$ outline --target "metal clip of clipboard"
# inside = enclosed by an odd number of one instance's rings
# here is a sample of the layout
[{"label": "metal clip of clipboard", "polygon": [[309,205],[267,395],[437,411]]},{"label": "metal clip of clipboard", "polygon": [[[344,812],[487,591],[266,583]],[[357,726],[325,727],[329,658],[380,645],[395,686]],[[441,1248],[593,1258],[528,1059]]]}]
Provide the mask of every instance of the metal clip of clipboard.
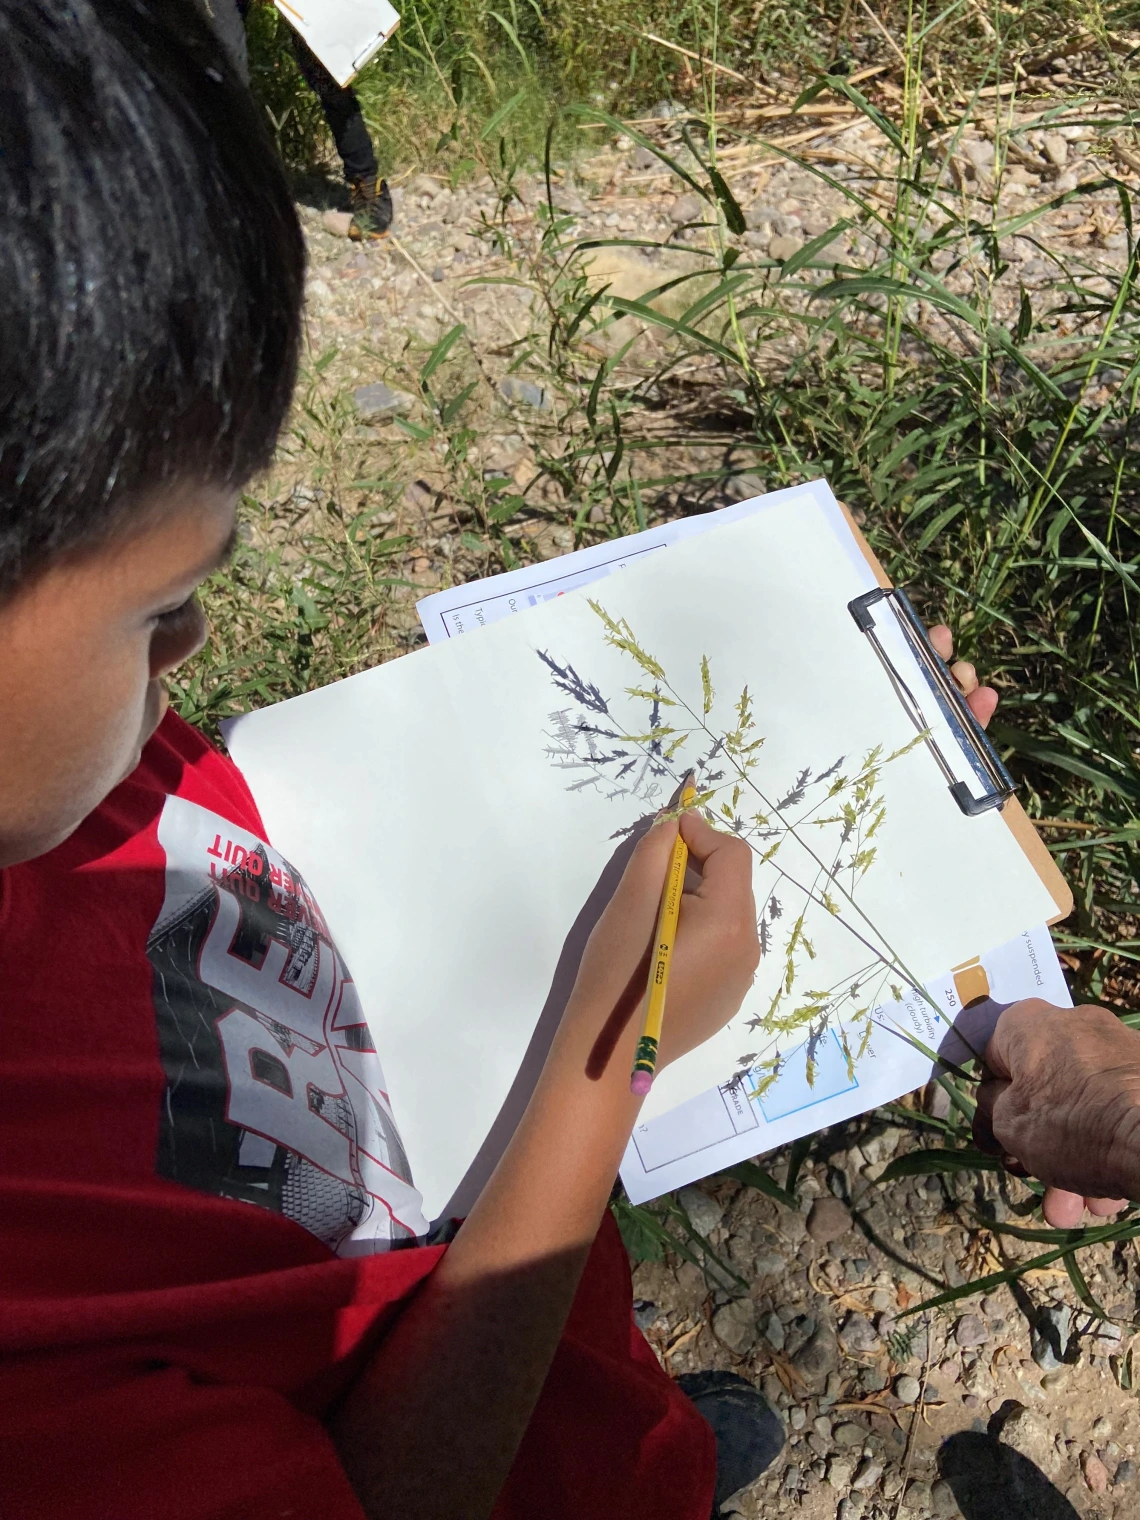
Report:
[{"label": "metal clip of clipboard", "polygon": [[[847,606],[858,628],[867,636],[906,712],[920,734],[946,780],[952,796],[963,813],[973,817],[991,809],[1001,809],[1015,791],[1014,783],[986,734],[969,709],[947,666],[932,647],[925,627],[905,593],[901,589],[879,587],[852,600]],[[977,797],[965,781],[958,779],[927,723],[919,702],[895,666],[880,639],[872,609],[884,603],[890,607],[898,627],[913,653],[932,695],[972,771],[985,790]]]}]

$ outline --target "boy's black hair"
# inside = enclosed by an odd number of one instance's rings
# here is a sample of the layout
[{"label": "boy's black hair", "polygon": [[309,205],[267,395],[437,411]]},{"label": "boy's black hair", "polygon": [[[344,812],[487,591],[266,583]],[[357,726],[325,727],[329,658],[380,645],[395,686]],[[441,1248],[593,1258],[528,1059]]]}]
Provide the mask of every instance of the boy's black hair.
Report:
[{"label": "boy's black hair", "polygon": [[169,483],[239,484],[268,462],[295,378],[304,267],[303,241],[281,166],[255,106],[193,0],[0,0],[0,598],[58,555],[105,540]]}]

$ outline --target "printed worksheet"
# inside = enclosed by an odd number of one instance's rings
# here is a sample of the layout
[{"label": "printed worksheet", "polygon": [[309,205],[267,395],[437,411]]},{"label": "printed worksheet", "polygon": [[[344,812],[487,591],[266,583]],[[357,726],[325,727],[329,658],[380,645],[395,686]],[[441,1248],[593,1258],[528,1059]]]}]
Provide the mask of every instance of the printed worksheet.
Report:
[{"label": "printed worksheet", "polygon": [[786,1050],[779,1072],[771,1082],[754,1081],[750,1075],[713,1088],[635,1129],[621,1166],[621,1178],[632,1203],[644,1202],[715,1172],[870,1110],[926,1083],[938,1072],[923,1047],[957,1063],[983,1051],[999,1012],[1011,1003],[1031,996],[1066,1008],[1072,1001],[1047,928],[1042,925],[928,983],[923,992],[908,987],[901,999],[888,998],[874,1007],[872,1033],[865,1049],[850,1062],[834,1030],[825,1031],[809,1053],[807,1041]]}]

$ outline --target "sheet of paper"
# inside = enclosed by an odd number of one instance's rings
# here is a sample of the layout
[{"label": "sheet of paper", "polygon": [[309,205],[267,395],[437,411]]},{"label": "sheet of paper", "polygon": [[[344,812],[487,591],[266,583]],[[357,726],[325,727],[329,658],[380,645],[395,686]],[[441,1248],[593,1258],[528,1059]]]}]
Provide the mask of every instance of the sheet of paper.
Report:
[{"label": "sheet of paper", "polygon": [[[640,562],[651,553],[736,520],[776,508],[790,509],[799,503],[814,505],[839,527],[843,520],[827,483],[820,480],[762,495],[717,511],[671,521],[636,534],[609,541],[538,563],[434,593],[417,602],[417,611],[430,644],[440,642],[486,626],[600,580],[614,572]],[[855,558],[863,558],[849,535],[844,538]]]},{"label": "sheet of paper", "polygon": [[[754,882],[767,954],[741,1012],[720,1034],[660,1075],[644,1111],[645,1123],[804,1042],[803,1020],[849,1041],[893,983],[917,985],[1049,918],[1055,906],[999,815],[963,816],[846,609],[848,601],[875,583],[826,488],[691,537],[594,587],[610,620],[623,620],[637,645],[614,646],[585,587],[491,626],[237,721],[228,736],[277,847],[306,873],[358,985],[428,1217],[440,1215],[513,1125],[560,1016],[586,936],[622,868],[635,831],[695,768],[716,809],[733,809],[756,852]],[[792,994],[780,1005],[785,1035],[775,1035],[768,1010],[791,970]],[[857,812],[845,841],[844,803]]]},{"label": "sheet of paper", "polygon": [[384,44],[399,25],[400,17],[387,0],[275,0],[277,7],[341,86],[347,85]]},{"label": "sheet of paper", "polygon": [[[782,1073],[759,1095],[748,1080],[717,1086],[635,1129],[622,1164],[621,1177],[630,1200],[639,1204],[825,1127],[837,1124],[914,1090],[935,1075],[932,1062],[906,1035],[958,1061],[984,1047],[1001,1008],[1022,998],[1039,997],[1057,1006],[1071,1006],[1071,998],[1047,928],[1042,925],[979,957],[976,965],[932,980],[922,994],[910,987],[901,1001],[889,998],[876,1007],[874,1031],[868,1049],[849,1066],[837,1038],[829,1031],[816,1048],[812,1082],[807,1081],[804,1046],[790,1049]],[[947,1035],[947,1022],[962,1017],[963,998],[970,1002],[984,988],[988,997],[968,1010],[970,1050]]]}]

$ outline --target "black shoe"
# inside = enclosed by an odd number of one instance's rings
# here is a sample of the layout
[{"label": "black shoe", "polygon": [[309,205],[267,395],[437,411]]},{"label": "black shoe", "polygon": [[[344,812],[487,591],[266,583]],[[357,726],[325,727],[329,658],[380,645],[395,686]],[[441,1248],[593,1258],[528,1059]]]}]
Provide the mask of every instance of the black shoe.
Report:
[{"label": "black shoe", "polygon": [[714,1518],[729,1498],[756,1480],[778,1457],[785,1443],[785,1430],[782,1421],[751,1383],[737,1374],[720,1371],[681,1374],[675,1381],[713,1430],[716,1441],[716,1481],[713,1509]]},{"label": "black shoe", "polygon": [[389,235],[393,219],[393,204],[387,181],[381,178],[368,178],[352,181],[351,192],[352,220],[349,231],[349,238],[354,241],[381,240]]}]

